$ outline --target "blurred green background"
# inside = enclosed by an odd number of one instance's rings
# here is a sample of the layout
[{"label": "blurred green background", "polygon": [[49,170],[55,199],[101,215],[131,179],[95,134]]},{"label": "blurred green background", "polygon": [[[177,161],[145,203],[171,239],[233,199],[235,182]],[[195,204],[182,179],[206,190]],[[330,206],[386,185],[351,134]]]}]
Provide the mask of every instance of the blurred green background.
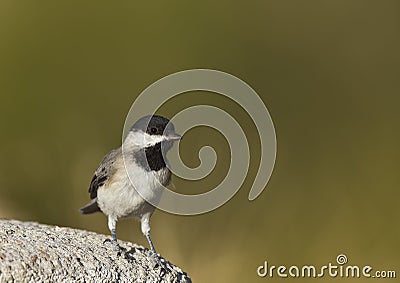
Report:
[{"label": "blurred green background", "polygon": [[[259,146],[255,129],[250,118],[240,107],[218,95],[192,93],[167,103],[159,112],[169,117],[188,106],[203,103],[220,107],[235,116],[249,137],[252,154],[251,169],[242,188],[230,202],[213,212],[197,216],[177,216],[157,211],[152,218],[152,234],[158,252],[187,272],[195,282],[283,282],[291,279],[259,278],[255,270],[266,260],[273,265],[334,264],[337,254],[344,253],[349,259],[349,264],[370,265],[375,269],[389,270],[398,268],[400,263],[399,196],[400,170],[400,79],[400,2],[396,1],[204,1],[200,3],[180,1],[141,2],[129,1],[0,1],[0,217],[27,220],[85,229],[108,234],[106,219],[102,214],[82,216],[77,209],[89,200],[87,189],[94,170],[107,151],[120,145],[124,119],[136,96],[151,83],[168,74],[191,68],[210,68],[228,72],[244,80],[256,90],[268,107],[276,128],[278,148],[275,170],[265,191],[252,203],[246,199],[257,169]],[[183,160],[190,166],[198,166],[198,149],[210,143],[221,157],[216,169],[205,181],[193,182],[173,178],[179,192],[196,193],[206,191],[225,176],[229,152],[225,139],[210,129],[192,129],[180,147]],[[137,222],[123,221],[118,224],[119,238],[148,246]],[[338,282],[343,279],[297,279],[301,282]],[[359,278],[345,282],[360,282]]]}]

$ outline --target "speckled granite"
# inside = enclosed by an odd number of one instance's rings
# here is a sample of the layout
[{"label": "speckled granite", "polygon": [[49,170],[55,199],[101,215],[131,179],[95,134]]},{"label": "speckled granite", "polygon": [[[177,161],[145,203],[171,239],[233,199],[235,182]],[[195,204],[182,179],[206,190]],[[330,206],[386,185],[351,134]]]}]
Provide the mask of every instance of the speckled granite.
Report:
[{"label": "speckled granite", "polygon": [[148,250],[140,246],[127,242],[119,241],[121,252],[116,252],[114,244],[105,242],[107,236],[86,231],[63,227],[51,226],[30,222],[24,222],[0,219],[0,282],[192,282],[187,274],[177,267],[162,258],[163,269],[154,258],[148,256]]}]

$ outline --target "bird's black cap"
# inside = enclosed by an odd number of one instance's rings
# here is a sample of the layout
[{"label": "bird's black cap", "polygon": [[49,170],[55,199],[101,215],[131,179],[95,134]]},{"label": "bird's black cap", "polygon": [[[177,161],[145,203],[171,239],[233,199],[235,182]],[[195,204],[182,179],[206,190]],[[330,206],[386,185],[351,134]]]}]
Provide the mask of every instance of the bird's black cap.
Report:
[{"label": "bird's black cap", "polygon": [[140,130],[147,133],[151,135],[171,135],[175,134],[175,129],[173,124],[166,118],[162,116],[156,115],[148,115],[141,118],[131,127],[131,131]]}]

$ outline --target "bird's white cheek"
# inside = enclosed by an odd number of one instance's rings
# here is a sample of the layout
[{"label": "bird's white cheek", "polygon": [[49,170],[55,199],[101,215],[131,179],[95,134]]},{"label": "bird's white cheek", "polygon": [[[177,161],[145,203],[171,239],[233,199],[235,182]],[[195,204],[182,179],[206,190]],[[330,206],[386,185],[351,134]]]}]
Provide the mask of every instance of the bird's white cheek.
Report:
[{"label": "bird's white cheek", "polygon": [[131,131],[128,135],[125,141],[125,143],[138,146],[141,147],[146,147],[154,145],[165,140],[165,137],[160,135],[150,135],[146,133],[142,132],[133,132]]}]

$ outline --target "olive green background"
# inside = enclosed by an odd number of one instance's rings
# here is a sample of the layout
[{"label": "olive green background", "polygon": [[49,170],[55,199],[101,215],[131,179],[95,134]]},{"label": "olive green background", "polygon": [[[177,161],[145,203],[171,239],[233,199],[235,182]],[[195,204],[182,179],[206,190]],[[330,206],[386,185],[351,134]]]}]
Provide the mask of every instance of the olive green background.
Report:
[{"label": "olive green background", "polygon": [[[108,234],[106,219],[102,214],[82,216],[77,209],[89,200],[87,189],[93,173],[103,156],[111,149],[120,145],[125,117],[136,96],[150,84],[163,76],[186,69],[207,68],[228,72],[244,80],[255,89],[268,107],[276,128],[278,147],[275,169],[265,191],[252,203],[246,199],[257,169],[259,148],[258,136],[250,117],[235,103],[213,93],[190,93],[180,96],[164,105],[160,113],[169,117],[188,106],[205,103],[222,108],[235,117],[245,130],[251,147],[251,169],[243,186],[231,201],[215,211],[197,216],[177,216],[157,211],[152,218],[152,236],[159,253],[188,272],[195,282],[342,282],[341,278],[301,279],[258,278],[256,270],[265,260],[274,265],[324,265],[335,261],[338,254],[345,253],[351,264],[370,265],[375,269],[400,271],[399,241],[400,97],[400,1],[354,1],[178,1],[0,1],[0,217],[27,220],[85,229]],[[218,165],[209,178],[196,182],[173,178],[177,191],[193,194],[209,190],[223,178],[229,165],[229,149],[224,138],[213,130],[200,128],[189,131],[181,143],[181,156],[188,166],[199,166],[198,151],[204,145],[212,145],[218,153]],[[148,246],[137,222],[121,221],[116,229],[120,238]],[[345,282],[361,282],[366,279],[346,279]]]}]

